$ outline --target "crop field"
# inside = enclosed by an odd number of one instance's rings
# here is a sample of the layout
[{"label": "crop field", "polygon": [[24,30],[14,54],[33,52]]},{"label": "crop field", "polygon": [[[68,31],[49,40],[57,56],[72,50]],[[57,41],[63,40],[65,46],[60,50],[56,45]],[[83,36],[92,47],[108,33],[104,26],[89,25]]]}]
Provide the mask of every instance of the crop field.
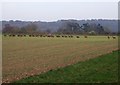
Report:
[{"label": "crop field", "polygon": [[8,37],[9,36],[5,37],[3,35],[2,42],[2,63],[3,69],[2,67],[3,82],[12,82],[27,77],[40,74],[48,71],[52,69],[55,69],[67,66],[78,62],[83,61],[97,57],[104,54],[112,52],[113,50],[117,50],[118,48],[118,38],[114,39],[112,37],[109,39],[108,40],[107,36],[88,36],[88,38],[84,38],[84,36],[80,36],[80,38],[72,37],[74,38],[66,38],[58,37],[60,38],[54,37],[55,38],[49,37]]}]

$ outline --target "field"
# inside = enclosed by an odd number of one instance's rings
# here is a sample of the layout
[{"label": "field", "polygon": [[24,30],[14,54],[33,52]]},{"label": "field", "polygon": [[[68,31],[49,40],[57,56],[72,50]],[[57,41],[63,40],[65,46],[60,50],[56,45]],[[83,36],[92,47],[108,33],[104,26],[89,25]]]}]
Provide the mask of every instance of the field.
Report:
[{"label": "field", "polygon": [[113,38],[108,39],[107,36],[88,36],[88,38],[84,38],[84,36],[80,36],[80,38],[59,38],[55,37],[53,38],[43,37],[45,38],[37,37],[3,37],[2,40],[2,56],[3,76],[3,82],[12,82],[26,77],[35,75],[46,72],[52,69],[55,69],[63,67],[76,63],[80,61],[83,61],[97,57],[104,54],[112,52],[113,50],[117,50],[118,48],[118,39],[111,39]]},{"label": "field", "polygon": [[56,83],[74,83],[72,84],[77,83],[117,83],[118,81],[118,52],[120,53],[120,51],[114,51],[114,52],[109,53],[111,54],[106,54],[93,59],[87,60],[86,61],[77,63],[63,68],[60,68],[56,70],[49,71],[46,73],[45,73],[38,75],[22,79],[15,82],[13,83],[51,83],[49,82]]}]

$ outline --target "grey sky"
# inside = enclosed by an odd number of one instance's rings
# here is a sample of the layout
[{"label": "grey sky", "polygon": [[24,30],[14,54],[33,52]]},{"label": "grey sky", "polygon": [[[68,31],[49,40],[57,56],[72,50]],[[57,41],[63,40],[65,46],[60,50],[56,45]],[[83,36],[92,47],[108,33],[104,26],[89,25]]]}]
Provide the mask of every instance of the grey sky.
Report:
[{"label": "grey sky", "polygon": [[32,20],[37,21],[35,20],[46,21],[54,21],[62,19],[79,19],[77,20],[86,19],[117,19],[118,17],[118,3],[116,2],[6,2],[2,3],[2,20]]}]

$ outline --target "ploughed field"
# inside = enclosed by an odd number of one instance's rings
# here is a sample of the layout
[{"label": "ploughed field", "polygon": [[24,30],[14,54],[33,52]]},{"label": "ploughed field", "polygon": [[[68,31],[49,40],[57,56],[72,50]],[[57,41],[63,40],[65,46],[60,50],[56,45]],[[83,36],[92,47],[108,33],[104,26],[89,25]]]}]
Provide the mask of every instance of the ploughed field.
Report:
[{"label": "ploughed field", "polygon": [[114,50],[117,50],[118,48],[118,40],[117,35],[115,39],[114,40],[111,36],[109,40],[107,36],[89,36],[86,38],[83,37],[85,36],[79,36],[81,37],[77,38],[74,36],[73,38],[55,37],[27,37],[29,36],[23,37],[15,37],[3,36],[2,41],[2,66],[3,66],[2,70],[3,82],[11,82],[30,76],[36,75],[41,73],[46,72],[52,69],[56,69],[62,67],[63,67],[76,63],[80,61],[84,61],[89,59],[97,57],[104,54],[109,53]]}]

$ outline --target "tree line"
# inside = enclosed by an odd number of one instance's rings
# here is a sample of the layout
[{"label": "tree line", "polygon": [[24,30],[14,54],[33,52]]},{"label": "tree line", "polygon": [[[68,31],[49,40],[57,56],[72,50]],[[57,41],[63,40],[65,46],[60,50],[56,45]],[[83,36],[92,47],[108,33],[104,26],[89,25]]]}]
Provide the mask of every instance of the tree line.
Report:
[{"label": "tree line", "polygon": [[100,24],[90,23],[85,23],[80,26],[78,23],[71,22],[67,22],[63,24],[62,24],[56,32],[52,32],[50,31],[52,30],[48,29],[44,31],[42,31],[38,29],[37,25],[36,25],[33,23],[32,23],[20,28],[21,27],[13,26],[9,25],[11,24],[5,24],[4,28],[2,29],[2,33],[7,34],[68,34],[77,35],[82,34],[97,35],[103,35],[110,34],[114,34],[116,33],[112,33],[108,28],[104,27]]}]

